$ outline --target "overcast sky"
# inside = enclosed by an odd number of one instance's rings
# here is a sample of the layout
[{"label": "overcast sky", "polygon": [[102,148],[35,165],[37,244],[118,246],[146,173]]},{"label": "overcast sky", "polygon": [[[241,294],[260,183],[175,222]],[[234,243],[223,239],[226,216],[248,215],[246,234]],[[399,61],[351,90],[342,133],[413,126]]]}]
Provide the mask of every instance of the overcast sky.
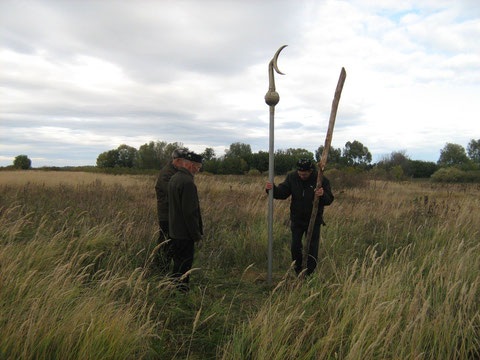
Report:
[{"label": "overcast sky", "polygon": [[346,69],[347,77],[339,107],[332,145],[340,149],[349,141],[358,140],[368,147],[376,161],[393,151],[404,150],[412,159],[438,161],[440,150],[448,141],[466,147],[469,141],[480,137],[480,0],[408,0],[294,1],[226,0],[178,1],[0,0],[0,166],[10,165],[16,155],[27,154],[35,166],[94,165],[99,154],[123,144],[138,147],[150,141],[182,142],[191,149],[200,152],[211,146],[220,157],[233,141],[250,144],[253,151],[268,150],[268,107],[263,100],[268,87],[268,63],[281,45],[288,45],[279,56],[278,66],[286,75],[276,75],[276,85],[280,98],[275,117],[275,149],[301,147],[313,151],[324,143],[334,91],[342,66]]}]

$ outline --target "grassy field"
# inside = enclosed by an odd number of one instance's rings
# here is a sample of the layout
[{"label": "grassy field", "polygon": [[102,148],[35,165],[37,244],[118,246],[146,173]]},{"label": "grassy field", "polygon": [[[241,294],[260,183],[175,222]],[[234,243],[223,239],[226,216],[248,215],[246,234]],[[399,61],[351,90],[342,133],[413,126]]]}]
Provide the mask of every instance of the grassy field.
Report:
[{"label": "grassy field", "polygon": [[158,249],[154,177],[60,172],[21,171],[0,173],[0,359],[385,359],[475,359],[480,357],[480,185],[437,185],[424,182],[363,182],[361,187],[346,187],[339,181],[331,180],[336,200],[325,212],[326,227],[322,228],[319,265],[314,275],[304,283],[296,280],[290,269],[289,201],[275,202],[274,267],[274,285],[266,285],[267,241],[267,197],[263,189],[266,177],[200,176],[196,177],[205,225],[205,237],[197,248],[191,277],[192,289],[188,294],[178,293],[167,279],[159,276],[152,265],[153,256]]}]

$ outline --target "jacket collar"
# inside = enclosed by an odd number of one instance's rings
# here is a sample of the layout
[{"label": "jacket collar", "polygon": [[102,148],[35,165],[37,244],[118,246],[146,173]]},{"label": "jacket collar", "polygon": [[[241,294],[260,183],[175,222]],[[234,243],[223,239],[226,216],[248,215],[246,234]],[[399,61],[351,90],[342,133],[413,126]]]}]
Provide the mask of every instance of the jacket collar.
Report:
[{"label": "jacket collar", "polygon": [[190,171],[183,167],[179,167],[178,170],[179,171],[189,175],[193,178],[194,176]]}]

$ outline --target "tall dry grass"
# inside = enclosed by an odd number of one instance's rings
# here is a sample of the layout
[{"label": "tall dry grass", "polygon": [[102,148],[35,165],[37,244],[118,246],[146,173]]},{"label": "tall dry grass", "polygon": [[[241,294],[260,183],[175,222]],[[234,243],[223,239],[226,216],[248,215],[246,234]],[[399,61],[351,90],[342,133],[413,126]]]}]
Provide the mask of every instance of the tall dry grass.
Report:
[{"label": "tall dry grass", "polygon": [[365,188],[348,190],[337,196],[336,205],[327,210],[328,224],[322,237],[319,270],[306,284],[284,279],[255,316],[236,330],[234,337],[225,348],[223,359],[470,359],[480,357],[480,317],[478,299],[480,292],[480,210],[479,187],[451,186],[446,188],[421,184],[400,184],[380,182]]},{"label": "tall dry grass", "polygon": [[0,315],[0,359],[131,359],[155,357],[151,342],[163,343],[157,326],[162,319],[155,311],[155,299],[169,300],[171,283],[168,279],[157,279],[156,283],[148,280],[148,265],[151,261],[151,255],[156,245],[155,231],[151,225],[155,217],[153,205],[140,206],[151,194],[151,179],[110,178],[85,175],[75,180],[71,173],[63,178],[42,176],[35,178],[14,176],[14,180],[2,178],[0,188],[0,301],[2,308]]},{"label": "tall dry grass", "polygon": [[84,185],[88,184],[105,185],[114,185],[131,186],[140,185],[149,182],[149,177],[140,175],[109,175],[100,173],[56,171],[27,170],[18,170],[16,171],[5,171],[0,174],[0,185],[17,185],[34,184],[46,186],[67,185]]}]

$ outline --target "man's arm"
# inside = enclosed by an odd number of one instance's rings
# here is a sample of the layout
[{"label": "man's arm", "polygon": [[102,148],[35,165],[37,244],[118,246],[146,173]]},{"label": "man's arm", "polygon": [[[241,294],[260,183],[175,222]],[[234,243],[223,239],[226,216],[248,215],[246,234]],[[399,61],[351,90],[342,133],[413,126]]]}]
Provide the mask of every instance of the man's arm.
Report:
[{"label": "man's arm", "polygon": [[319,199],[319,203],[324,206],[328,206],[329,205],[333,202],[334,198],[334,196],[331,190],[331,188],[329,180],[325,177],[323,177],[322,182],[323,194]]},{"label": "man's arm", "polygon": [[170,179],[173,174],[170,174],[163,169],[162,169],[157,179],[155,186],[156,194],[157,194],[157,198],[160,202],[164,198],[168,198],[168,184]]},{"label": "man's arm", "polygon": [[155,186],[155,190],[157,195],[157,199],[162,190],[161,181],[161,175],[162,177],[161,173],[157,178]]},{"label": "man's arm", "polygon": [[198,197],[196,187],[193,182],[188,182],[184,184],[182,199],[182,211],[186,228],[190,237],[194,241],[199,241],[202,236],[200,225],[200,211],[198,201]]},{"label": "man's arm", "polygon": [[288,198],[291,194],[291,188],[290,179],[288,175],[287,175],[286,179],[280,184],[278,186],[267,182],[266,190],[268,194],[269,189],[273,189],[274,192],[273,195],[275,199],[284,199]]}]

